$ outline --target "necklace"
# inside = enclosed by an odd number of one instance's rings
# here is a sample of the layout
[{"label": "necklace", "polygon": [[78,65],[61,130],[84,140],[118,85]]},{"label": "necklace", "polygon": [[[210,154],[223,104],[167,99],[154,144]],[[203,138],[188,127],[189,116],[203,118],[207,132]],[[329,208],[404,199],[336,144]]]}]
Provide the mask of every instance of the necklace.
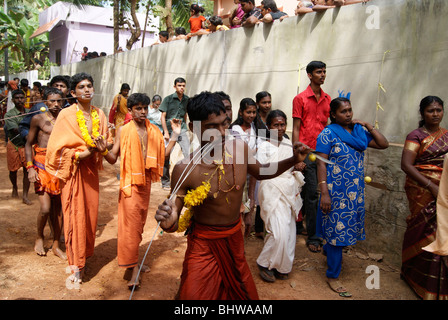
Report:
[{"label": "necklace", "polygon": [[141,134],[140,136],[140,134],[137,129],[137,133],[140,139],[141,149],[142,147],[142,151],[143,157],[146,153],[146,145],[144,143],[144,138],[147,134],[147,133],[146,129],[142,136]]},{"label": "necklace", "polygon": [[46,115],[52,125],[56,124],[55,123],[55,118],[54,117],[50,117],[48,113],[48,111],[44,113],[46,114]]}]

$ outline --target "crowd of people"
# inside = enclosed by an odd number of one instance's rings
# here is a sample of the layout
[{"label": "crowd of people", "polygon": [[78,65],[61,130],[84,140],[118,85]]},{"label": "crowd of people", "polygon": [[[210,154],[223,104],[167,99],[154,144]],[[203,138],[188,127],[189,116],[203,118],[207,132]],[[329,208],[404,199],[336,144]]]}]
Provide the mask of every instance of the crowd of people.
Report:
[{"label": "crowd of people", "polygon": [[[343,248],[365,239],[365,196],[364,156],[367,148],[386,149],[390,143],[371,123],[353,118],[356,109],[346,97],[332,98],[322,88],[326,79],[326,63],[312,60],[305,69],[310,82],[307,88],[292,99],[292,136],[285,133],[289,117],[282,111],[271,106],[276,104],[268,90],[240,100],[238,112],[234,115],[230,96],[224,92],[202,92],[190,97],[186,95],[187,81],[180,77],[174,79],[173,93],[163,98],[157,94],[150,98],[144,93],[133,93],[128,83],[122,83],[107,116],[101,109],[93,106],[94,80],[88,73],[54,77],[47,86],[37,87],[39,100],[27,100],[26,83],[22,78],[20,90],[10,83],[13,108],[6,113],[4,129],[7,137],[7,163],[14,197],[18,197],[17,171],[24,168],[22,201],[29,205],[28,190],[32,182],[40,204],[34,250],[40,256],[46,255],[43,230],[48,220],[52,229],[52,253],[67,261],[72,271],[71,282],[81,283],[87,260],[94,253],[100,192],[98,171],[107,163],[115,164],[120,156],[117,251],[118,265],[132,273],[128,286],[133,289],[140,285],[139,273],[146,270],[138,251],[147,217],[152,184],[159,181],[171,196],[158,206],[155,218],[165,232],[186,232],[187,245],[177,299],[258,299],[258,293],[244,254],[244,237],[254,234],[265,241],[257,260],[259,275],[266,282],[288,279],[293,266],[297,234],[306,234],[308,249],[314,253],[323,252],[327,258],[326,278],[330,289],[342,297],[350,297],[351,293],[339,279],[342,268]],[[406,189],[411,213],[407,219],[408,227],[404,237],[402,275],[419,296],[425,299],[442,299],[448,296],[446,260],[448,249],[444,240],[446,227],[436,215],[446,210],[440,190],[446,187],[442,179],[448,131],[440,126],[443,115],[443,100],[429,95],[421,101],[420,110],[422,120],[418,128],[407,136],[402,158],[402,168],[406,175]],[[177,143],[184,157],[177,163],[171,163],[170,154]],[[63,233],[64,247],[60,242]]]},{"label": "crowd of people", "polygon": [[[253,27],[257,24],[262,23],[270,24],[277,20],[281,21],[289,17],[287,13],[278,8],[275,0],[262,0],[259,6],[256,5],[254,0],[234,0],[235,6],[230,13],[223,16],[213,15],[207,18],[202,15],[205,10],[197,4],[190,5],[190,17],[188,21],[190,28],[188,34],[184,27],[179,27],[175,28],[175,35],[170,35],[168,31],[160,31],[159,38],[154,45],[176,40],[184,39],[187,40],[195,36],[199,36],[209,34],[218,31],[224,31],[241,27]],[[296,16],[306,14],[312,12],[320,12],[334,8],[352,4],[369,2],[371,0],[323,0],[301,1],[299,0],[295,12]],[[227,23],[224,23],[225,19],[229,19]]]}]

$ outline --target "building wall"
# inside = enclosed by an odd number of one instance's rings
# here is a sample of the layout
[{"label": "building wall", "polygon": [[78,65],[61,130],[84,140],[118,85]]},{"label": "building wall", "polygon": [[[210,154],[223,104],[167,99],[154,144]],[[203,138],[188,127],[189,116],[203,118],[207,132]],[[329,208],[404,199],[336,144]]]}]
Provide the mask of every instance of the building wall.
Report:
[{"label": "building wall", "polygon": [[[311,60],[321,60],[327,63],[327,80],[322,88],[334,98],[338,96],[338,91],[350,92],[355,117],[374,123],[376,119],[381,130],[391,142],[391,146],[385,151],[369,150],[366,156],[366,174],[387,186],[387,191],[366,186],[366,227],[367,239],[358,245],[372,252],[382,252],[389,263],[400,265],[402,237],[406,226],[405,218],[408,214],[408,204],[403,188],[405,176],[400,169],[402,147],[407,133],[416,128],[419,120],[418,107],[420,100],[427,95],[437,95],[447,101],[445,81],[448,46],[446,39],[448,3],[442,0],[372,0],[368,6],[353,5],[319,14],[313,13],[298,17],[294,16],[272,25],[259,25],[251,29],[237,29],[194,38],[189,41],[182,40],[114,55],[105,58],[63,66],[60,73],[71,74],[82,71],[91,73],[95,80],[96,93],[93,104],[108,110],[123,81],[129,83],[133,92],[145,92],[151,96],[157,93],[163,96],[173,93],[173,80],[180,75],[187,80],[187,94],[191,96],[205,90],[213,91],[222,90],[231,95],[235,119],[240,100],[245,97],[255,98],[256,93],[263,90],[271,91],[274,108],[282,109],[289,116],[288,125],[290,131],[292,126],[291,110],[293,97],[310,83],[304,69]],[[441,125],[447,128],[447,117]],[[386,91],[379,90],[379,81]],[[384,110],[377,109],[377,101]]]},{"label": "building wall", "polygon": [[[62,49],[62,57],[61,64],[67,64],[81,61],[81,55],[84,45],[88,47],[90,52],[96,51],[99,55],[102,51],[109,55],[113,53],[113,28],[109,27],[80,23],[75,24],[70,22],[65,22],[55,27],[50,33],[50,62],[56,62],[55,50]],[[126,51],[126,42],[130,35],[129,31],[124,30],[120,30],[119,35],[119,45]],[[146,32],[145,41],[145,46],[149,46],[156,41],[155,33]],[[133,45],[133,49],[141,47],[141,40]]]}]

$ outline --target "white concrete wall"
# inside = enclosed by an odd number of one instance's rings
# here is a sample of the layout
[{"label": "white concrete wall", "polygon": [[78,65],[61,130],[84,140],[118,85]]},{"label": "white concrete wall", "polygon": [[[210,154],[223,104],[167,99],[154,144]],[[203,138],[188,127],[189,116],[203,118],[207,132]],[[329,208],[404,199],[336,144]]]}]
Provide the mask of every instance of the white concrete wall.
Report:
[{"label": "white concrete wall", "polygon": [[[448,2],[441,0],[371,0],[367,6],[358,4],[327,11],[321,14],[313,13],[298,17],[292,17],[272,25],[259,25],[252,29],[237,29],[194,38],[189,41],[177,41],[62,67],[61,74],[72,74],[83,71],[91,73],[95,80],[96,94],[94,104],[108,109],[122,82],[129,83],[133,92],[145,92],[151,96],[157,93],[164,96],[173,92],[173,81],[178,75],[187,79],[187,94],[191,96],[205,90],[222,90],[231,95],[235,116],[241,99],[245,97],[255,98],[256,93],[263,90],[271,91],[274,108],[280,108],[291,117],[292,100],[298,91],[304,90],[308,84],[305,67],[312,60],[321,60],[327,63],[327,79],[323,89],[333,97],[338,97],[338,90],[350,91],[355,117],[372,122],[377,119],[381,130],[394,145],[385,151],[368,151],[366,171],[376,181],[384,183],[388,188],[387,192],[367,186],[367,239],[363,245],[370,250],[390,253],[390,259],[399,264],[402,237],[405,227],[405,217],[408,213],[407,202],[403,189],[404,175],[400,169],[401,146],[408,132],[417,127],[419,102],[426,95],[437,95],[446,100],[446,63],[448,56],[447,26]],[[387,91],[379,93],[379,101],[384,110],[377,111],[378,85],[379,80]],[[441,125],[447,128],[447,116]],[[289,118],[289,130],[293,120]]]}]

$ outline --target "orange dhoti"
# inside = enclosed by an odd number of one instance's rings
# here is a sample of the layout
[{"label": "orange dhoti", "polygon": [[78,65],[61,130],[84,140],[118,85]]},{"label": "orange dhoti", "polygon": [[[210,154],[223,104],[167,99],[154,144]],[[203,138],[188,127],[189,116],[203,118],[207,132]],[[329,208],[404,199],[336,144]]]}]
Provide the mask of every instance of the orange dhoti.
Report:
[{"label": "orange dhoti", "polygon": [[8,141],[7,146],[7,160],[8,170],[12,172],[18,171],[21,168],[26,166],[25,150],[24,146],[18,147],[17,147],[10,141]]},{"label": "orange dhoti", "polygon": [[69,265],[75,271],[81,270],[85,267],[86,259],[93,255],[94,251],[96,229],[97,225],[99,197],[99,181],[98,172],[94,164],[95,158],[90,158],[80,162],[76,171],[61,189],[61,198],[64,222],[64,230],[66,250]]},{"label": "orange dhoti", "polygon": [[146,185],[132,185],[132,197],[125,197],[120,191],[118,209],[118,241],[117,245],[118,249],[118,265],[121,267],[131,268],[137,266],[138,262],[138,253],[139,247],[142,237],[143,230],[146,221],[150,197],[151,187],[151,175],[148,169],[146,172]]},{"label": "orange dhoti", "polygon": [[59,195],[61,192],[60,188],[59,179],[54,176],[50,174],[45,170],[46,148],[41,148],[36,145],[34,147],[35,154],[33,163],[36,168],[38,175],[39,180],[34,183],[35,187],[35,194],[42,194],[45,192],[51,195]]},{"label": "orange dhoti", "polygon": [[180,286],[177,298],[183,300],[259,300],[255,284],[244,254],[244,241],[241,229],[241,219],[238,222],[227,226],[208,226],[193,222],[192,232],[188,237],[188,245],[184,260]]}]

